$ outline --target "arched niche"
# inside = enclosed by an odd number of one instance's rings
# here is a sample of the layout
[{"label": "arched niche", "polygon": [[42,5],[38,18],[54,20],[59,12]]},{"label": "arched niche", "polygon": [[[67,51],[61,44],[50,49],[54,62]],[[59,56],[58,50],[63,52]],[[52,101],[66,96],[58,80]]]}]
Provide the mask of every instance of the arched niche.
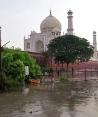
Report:
[{"label": "arched niche", "polygon": [[44,51],[44,45],[42,41],[40,40],[39,39],[36,43],[36,51],[41,53],[42,52]]}]

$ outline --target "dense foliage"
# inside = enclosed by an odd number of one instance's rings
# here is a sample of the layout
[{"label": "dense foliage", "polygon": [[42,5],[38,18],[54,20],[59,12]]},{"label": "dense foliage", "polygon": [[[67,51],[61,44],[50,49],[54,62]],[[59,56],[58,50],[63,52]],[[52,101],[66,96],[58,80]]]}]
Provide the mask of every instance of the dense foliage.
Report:
[{"label": "dense foliage", "polygon": [[93,54],[93,46],[91,46],[89,42],[86,39],[82,38],[72,35],[63,35],[65,36],[61,36],[54,39],[49,43],[48,48],[48,52],[50,56],[51,54],[52,58],[53,56],[55,60],[60,62],[63,63],[67,63],[67,67],[69,63],[74,63],[78,58],[81,62],[86,61],[88,61]]},{"label": "dense foliage", "polygon": [[[14,81],[14,85],[16,81],[17,84],[19,84],[23,83],[25,76],[25,66],[29,66],[29,68],[30,76],[34,76],[39,75],[41,74],[41,70],[39,65],[37,64],[35,59],[31,58],[31,56],[26,52],[22,52],[21,50],[17,49],[16,50],[10,49],[5,49],[3,53],[2,59],[3,61],[3,72],[5,76],[5,81],[7,81],[7,85],[9,85],[9,81],[11,81],[12,84]],[[10,85],[12,85],[11,83]]]}]

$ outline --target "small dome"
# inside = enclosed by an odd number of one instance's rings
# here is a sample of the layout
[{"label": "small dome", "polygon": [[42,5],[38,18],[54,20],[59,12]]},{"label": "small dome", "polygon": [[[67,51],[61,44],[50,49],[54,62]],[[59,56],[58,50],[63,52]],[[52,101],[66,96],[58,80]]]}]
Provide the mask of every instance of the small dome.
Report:
[{"label": "small dome", "polygon": [[46,31],[52,32],[52,30],[56,28],[56,30],[57,28],[60,33],[61,31],[61,24],[58,19],[57,19],[53,16],[52,15],[50,10],[50,15],[43,20],[40,26],[41,33],[42,32],[48,32]]},{"label": "small dome", "polygon": [[36,33],[33,29],[33,31],[31,31],[31,36],[32,34],[36,34]]},{"label": "small dome", "polygon": [[31,37],[37,33],[33,30],[32,32],[31,30],[30,37]]},{"label": "small dome", "polygon": [[96,31],[93,31],[93,34],[96,34]]},{"label": "small dome", "polygon": [[73,13],[70,9],[67,14],[70,15],[74,14]]}]

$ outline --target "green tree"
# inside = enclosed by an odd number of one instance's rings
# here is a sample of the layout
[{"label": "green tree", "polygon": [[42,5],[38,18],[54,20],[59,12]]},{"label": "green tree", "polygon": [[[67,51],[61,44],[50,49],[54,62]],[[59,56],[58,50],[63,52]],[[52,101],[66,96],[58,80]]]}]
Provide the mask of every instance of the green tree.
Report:
[{"label": "green tree", "polygon": [[3,53],[2,59],[3,61],[3,71],[6,79],[4,80],[7,80],[9,83],[8,79],[9,80],[13,81],[12,80],[19,84],[19,83],[23,83],[25,76],[24,78],[25,74],[24,67],[27,66],[29,66],[29,71],[31,76],[41,75],[41,70],[40,66],[36,63],[36,60],[32,58],[29,54],[29,53],[21,51],[22,50],[16,49],[17,50],[9,49],[5,49]]},{"label": "green tree", "polygon": [[25,66],[29,66],[30,74],[31,75],[40,75],[41,74],[41,70],[40,66],[36,63],[36,60],[32,58],[29,54],[30,53],[24,52],[18,49],[14,50],[10,49],[6,49],[3,54],[3,59],[4,69],[8,69],[6,68],[10,69],[8,68],[10,64],[10,63],[14,62],[18,60],[22,61],[24,65]]},{"label": "green tree", "polygon": [[53,56],[55,60],[61,62],[62,64],[65,63],[67,64],[67,70],[68,72],[68,67],[69,63],[74,63],[78,58],[81,62],[86,61],[88,61],[92,55],[93,53],[93,46],[91,46],[89,42],[84,38],[81,38],[74,35],[63,35],[65,36],[61,36],[54,39],[49,43],[48,48],[48,54],[49,52],[51,56],[52,54],[52,58]]}]

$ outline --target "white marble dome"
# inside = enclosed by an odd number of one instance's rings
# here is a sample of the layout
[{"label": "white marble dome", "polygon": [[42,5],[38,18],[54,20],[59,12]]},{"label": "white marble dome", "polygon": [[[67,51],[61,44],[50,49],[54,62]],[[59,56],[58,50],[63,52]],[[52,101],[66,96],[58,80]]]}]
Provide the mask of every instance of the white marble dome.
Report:
[{"label": "white marble dome", "polygon": [[58,32],[61,32],[61,25],[60,21],[53,16],[52,15],[50,10],[50,15],[43,20],[40,26],[40,29],[42,33],[45,32],[53,32],[55,30],[53,29],[58,29]]}]

